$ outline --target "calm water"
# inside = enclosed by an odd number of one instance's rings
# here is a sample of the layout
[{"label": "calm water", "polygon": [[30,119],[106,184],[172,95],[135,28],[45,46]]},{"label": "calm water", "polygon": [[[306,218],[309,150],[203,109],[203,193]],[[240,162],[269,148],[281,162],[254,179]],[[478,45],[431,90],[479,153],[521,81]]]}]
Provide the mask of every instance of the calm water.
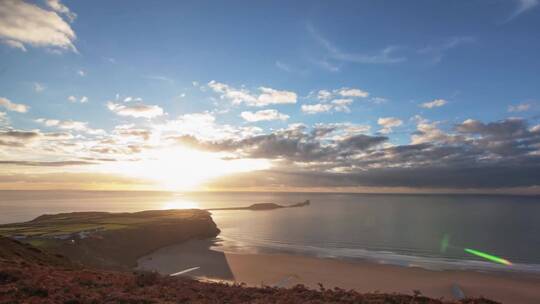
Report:
[{"label": "calm water", "polygon": [[[309,207],[264,211],[213,211],[213,217],[221,231],[219,250],[241,252],[289,253],[348,259],[366,259],[384,263],[440,269],[489,269],[540,272],[540,197],[451,195],[373,195],[357,194],[281,193],[207,193],[187,194],[124,192],[60,192],[38,191],[32,192],[0,191],[0,223],[5,223],[29,220],[42,214],[75,211],[133,211],[153,209],[192,208],[212,208],[246,206],[255,203],[269,202],[285,204],[310,199],[312,203]],[[463,248],[472,248],[503,257],[511,261],[512,267],[481,261],[463,252]],[[446,235],[450,243],[446,250],[441,250],[441,243]]]}]

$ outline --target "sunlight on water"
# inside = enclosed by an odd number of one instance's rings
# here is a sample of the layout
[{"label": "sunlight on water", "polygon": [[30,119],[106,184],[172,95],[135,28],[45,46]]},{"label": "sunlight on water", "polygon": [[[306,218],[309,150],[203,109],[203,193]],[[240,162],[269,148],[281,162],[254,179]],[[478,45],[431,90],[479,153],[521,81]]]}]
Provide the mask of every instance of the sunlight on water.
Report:
[{"label": "sunlight on water", "polygon": [[180,199],[176,199],[174,200],[165,202],[161,207],[160,209],[164,210],[177,209],[196,209],[200,208],[199,204],[196,202],[188,200]]}]

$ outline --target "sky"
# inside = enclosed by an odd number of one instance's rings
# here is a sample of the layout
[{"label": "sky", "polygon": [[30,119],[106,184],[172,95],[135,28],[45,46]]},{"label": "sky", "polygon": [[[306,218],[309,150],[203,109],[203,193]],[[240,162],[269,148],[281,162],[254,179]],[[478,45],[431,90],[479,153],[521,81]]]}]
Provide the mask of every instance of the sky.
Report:
[{"label": "sky", "polygon": [[39,1],[4,0],[0,2],[0,189],[39,189],[303,191],[382,192],[540,193],[540,0],[394,1],[385,0],[345,1],[116,1],[45,0]]}]

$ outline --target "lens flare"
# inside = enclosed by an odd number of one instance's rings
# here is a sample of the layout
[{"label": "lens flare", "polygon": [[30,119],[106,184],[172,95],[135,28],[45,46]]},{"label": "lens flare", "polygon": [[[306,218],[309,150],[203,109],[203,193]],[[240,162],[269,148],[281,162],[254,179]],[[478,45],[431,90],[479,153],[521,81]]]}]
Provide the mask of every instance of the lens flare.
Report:
[{"label": "lens flare", "polygon": [[470,254],[478,256],[493,262],[498,263],[505,265],[511,265],[513,264],[509,261],[503,258],[502,258],[492,255],[476,250],[467,248],[465,248],[464,251]]}]

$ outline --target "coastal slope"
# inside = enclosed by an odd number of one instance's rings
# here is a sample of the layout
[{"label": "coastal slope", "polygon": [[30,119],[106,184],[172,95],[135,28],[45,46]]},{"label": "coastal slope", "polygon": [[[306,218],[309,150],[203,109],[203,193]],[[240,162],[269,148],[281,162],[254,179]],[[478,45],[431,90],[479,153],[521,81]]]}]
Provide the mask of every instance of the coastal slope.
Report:
[{"label": "coastal slope", "polygon": [[86,212],[44,215],[28,222],[0,226],[0,235],[6,236],[20,240],[46,250],[66,256],[73,261],[96,267],[117,268],[131,268],[135,266],[138,258],[155,250],[166,246],[183,242],[190,239],[216,237],[220,232],[208,211],[193,209],[188,210],[158,210],[127,213]]},{"label": "coastal slope", "polygon": [[0,303],[68,303],[75,304],[98,303],[362,303],[366,304],[385,303],[432,304],[494,304],[498,303],[485,299],[469,299],[458,301],[444,301],[423,296],[419,294],[411,295],[372,293],[360,293],[337,288],[333,289],[326,289],[321,286],[317,291],[300,285],[288,289],[271,287],[249,287],[219,283],[200,282],[186,278],[161,276],[155,273],[111,271],[59,264],[56,259],[63,259],[17,241],[0,237],[2,248],[0,252]]}]

